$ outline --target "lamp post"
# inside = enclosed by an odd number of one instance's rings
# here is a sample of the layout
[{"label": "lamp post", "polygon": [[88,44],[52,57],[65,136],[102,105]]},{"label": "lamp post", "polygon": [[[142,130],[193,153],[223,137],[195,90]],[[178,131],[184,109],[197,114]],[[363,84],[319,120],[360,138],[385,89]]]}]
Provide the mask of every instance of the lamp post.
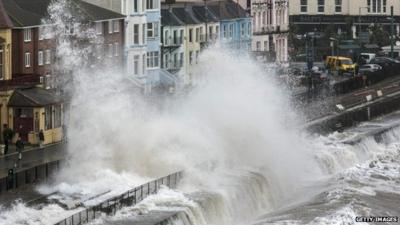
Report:
[{"label": "lamp post", "polygon": [[[332,56],[335,56],[335,42],[338,42],[338,39],[331,37],[329,38],[331,42],[332,52]],[[337,52],[336,53],[337,55]]]},{"label": "lamp post", "polygon": [[391,46],[390,53],[390,57],[393,58],[394,58],[394,37],[393,39],[394,31],[394,9],[392,5],[390,8],[391,12],[391,16],[386,18],[388,19],[386,20],[390,20],[390,48]]},{"label": "lamp post", "polygon": [[393,29],[394,21],[394,9],[392,5],[390,9],[391,11],[391,36],[390,40],[391,44],[391,58],[394,58],[394,43],[393,41],[394,37],[393,39],[394,27]]}]

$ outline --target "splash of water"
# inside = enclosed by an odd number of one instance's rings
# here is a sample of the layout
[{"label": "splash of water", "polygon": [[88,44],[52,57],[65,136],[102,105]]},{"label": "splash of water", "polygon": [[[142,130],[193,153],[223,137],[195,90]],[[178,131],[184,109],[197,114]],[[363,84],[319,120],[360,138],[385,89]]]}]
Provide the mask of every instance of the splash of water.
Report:
[{"label": "splash of water", "polygon": [[[99,64],[88,59],[95,53],[95,46],[102,43],[92,29],[80,22],[86,18],[75,17],[68,0],[58,0],[49,7],[47,23],[53,25],[51,31],[57,41],[57,69],[70,75],[59,79],[59,83],[71,98],[71,106],[68,113],[69,157],[68,163],[51,186],[45,186],[39,189],[45,193],[54,191],[83,198],[111,189],[113,194],[123,191],[154,177],[178,170],[185,170],[187,175],[185,182],[181,188],[184,193],[200,193],[208,191],[208,195],[203,195],[196,203],[194,194],[189,198],[182,194],[163,192],[147,201],[159,201],[155,205],[172,200],[174,196],[191,220],[206,225],[209,218],[217,219],[210,208],[224,215],[221,224],[226,224],[238,214],[243,217],[252,216],[261,209],[271,209],[281,204],[302,185],[312,179],[317,179],[324,174],[332,174],[359,161],[358,152],[349,152],[347,146],[322,147],[306,138],[302,131],[295,128],[301,120],[292,108],[285,92],[274,79],[247,56],[233,54],[215,46],[202,52],[198,65],[194,65],[195,86],[188,94],[165,101],[146,102],[135,90],[122,71],[108,65],[104,58]],[[249,170],[260,172],[263,183],[258,176],[235,176],[231,174]],[[65,28],[73,25],[75,33],[66,33]],[[216,194],[210,198],[209,190],[216,190]],[[237,202],[243,202],[243,208],[238,206]]]}]

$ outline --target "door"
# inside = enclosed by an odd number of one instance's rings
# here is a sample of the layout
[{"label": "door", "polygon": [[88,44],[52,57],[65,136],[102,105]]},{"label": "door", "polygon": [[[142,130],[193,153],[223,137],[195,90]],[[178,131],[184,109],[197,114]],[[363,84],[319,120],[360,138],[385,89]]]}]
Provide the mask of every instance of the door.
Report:
[{"label": "door", "polygon": [[14,131],[20,135],[22,140],[25,142],[29,141],[28,140],[28,134],[32,131],[34,127],[33,110],[32,108],[15,108],[14,111]]}]

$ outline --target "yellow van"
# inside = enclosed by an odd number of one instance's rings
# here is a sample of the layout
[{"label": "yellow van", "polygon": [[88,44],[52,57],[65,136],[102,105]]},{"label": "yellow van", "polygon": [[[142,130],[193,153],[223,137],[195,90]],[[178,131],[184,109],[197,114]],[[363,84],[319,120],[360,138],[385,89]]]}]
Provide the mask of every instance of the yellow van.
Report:
[{"label": "yellow van", "polygon": [[341,75],[344,73],[349,73],[354,74],[355,72],[356,64],[354,63],[353,62],[351,58],[338,56],[327,56],[325,63],[327,68],[332,71],[338,71],[338,74]]}]

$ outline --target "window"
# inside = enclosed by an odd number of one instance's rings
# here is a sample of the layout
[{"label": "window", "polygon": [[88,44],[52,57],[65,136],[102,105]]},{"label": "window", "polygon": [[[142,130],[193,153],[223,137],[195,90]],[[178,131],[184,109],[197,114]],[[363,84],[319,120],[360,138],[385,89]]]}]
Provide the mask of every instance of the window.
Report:
[{"label": "window", "polygon": [[50,64],[51,62],[51,50],[46,50],[45,53],[45,64]]},{"label": "window", "polygon": [[54,106],[54,128],[56,128],[61,127],[62,123],[62,114],[61,105],[58,105]]},{"label": "window", "polygon": [[235,25],[231,24],[229,26],[229,37],[232,38],[233,38],[233,36],[234,30],[233,32],[234,28],[234,26]]},{"label": "window", "polygon": [[119,47],[119,44],[120,43],[116,42],[114,44],[114,56],[119,56],[119,49],[120,51]]},{"label": "window", "polygon": [[174,63],[174,68],[177,68],[178,66],[178,54],[176,53],[174,53],[173,61]]},{"label": "window", "polygon": [[119,25],[119,20],[114,20],[113,23],[113,29],[114,33],[118,33],[119,31],[119,27],[120,23]]},{"label": "window", "polygon": [[342,11],[342,0],[335,0],[335,12],[337,13],[341,13]]},{"label": "window", "polygon": [[209,26],[209,33],[208,31],[209,35],[209,39],[213,39],[213,27],[211,26]]},{"label": "window", "polygon": [[155,52],[148,52],[147,55],[147,67],[150,68],[154,68],[159,66],[159,52],[157,51],[153,51]]},{"label": "window", "polygon": [[323,13],[324,12],[325,0],[318,0],[318,13]]},{"label": "window", "polygon": [[134,75],[138,75],[139,73],[139,55],[134,55],[133,70],[134,68]]},{"label": "window", "polygon": [[181,45],[183,43],[184,35],[184,30],[180,30],[180,35],[179,40]]},{"label": "window", "polygon": [[199,42],[199,37],[200,35],[199,28],[196,28],[195,31],[196,32],[195,35],[195,42]]},{"label": "window", "polygon": [[153,22],[155,23],[147,23],[147,38],[154,38],[158,36],[158,22]]},{"label": "window", "polygon": [[372,8],[372,12],[375,13],[377,12],[377,5],[376,7],[377,0],[373,0],[372,2],[373,2]]},{"label": "window", "polygon": [[216,28],[216,38],[218,38],[219,34],[219,26],[218,25],[214,28]]},{"label": "window", "polygon": [[103,30],[103,26],[102,22],[96,22],[95,28],[96,30],[96,34],[100,35],[101,33],[102,35]]},{"label": "window", "polygon": [[38,29],[38,38],[39,40],[43,40],[44,38],[44,27],[40,26]]},{"label": "window", "polygon": [[112,57],[113,53],[113,44],[108,44],[108,57]]},{"label": "window", "polygon": [[45,108],[45,130],[53,129],[52,128],[52,107],[50,106],[46,107]]},{"label": "window", "polygon": [[300,12],[307,12],[307,0],[300,0]]},{"label": "window", "polygon": [[200,27],[200,41],[203,41],[204,40],[203,31],[203,27]]},{"label": "window", "polygon": [[167,53],[165,56],[165,60],[164,58],[165,61],[164,66],[165,64],[165,68],[169,68],[169,56]]},{"label": "window", "polygon": [[184,66],[183,65],[184,59],[184,54],[182,51],[180,54],[180,67]]},{"label": "window", "polygon": [[223,38],[227,38],[228,34],[227,29],[227,25],[224,25],[223,28]]},{"label": "window", "polygon": [[43,51],[38,51],[38,65],[41,66],[43,65],[43,57],[44,59],[43,55]]},{"label": "window", "polygon": [[134,24],[133,41],[134,44],[139,44],[139,24]]},{"label": "window", "polygon": [[138,0],[133,0],[133,12],[136,13],[138,12]]},{"label": "window", "polygon": [[245,23],[241,23],[241,35],[242,37],[245,36]]},{"label": "window", "polygon": [[30,67],[31,65],[31,53],[27,52],[25,54],[25,60],[24,58],[25,62],[25,67]]},{"label": "window", "polygon": [[264,51],[268,51],[268,41],[264,41]]},{"label": "window", "polygon": [[53,78],[50,74],[46,74],[44,78],[45,89],[51,89],[49,88],[53,87]]},{"label": "window", "polygon": [[25,30],[24,28],[24,42],[30,42],[31,40],[31,30],[30,28],[26,28]]},{"label": "window", "polygon": [[143,24],[142,27],[142,43],[145,44],[146,42],[146,24]]},{"label": "window", "polygon": [[383,4],[382,9],[384,13],[386,13],[387,5],[387,0],[383,0]]},{"label": "window", "polygon": [[164,43],[165,45],[169,45],[169,37],[170,39],[169,35],[169,31],[167,29],[165,32],[164,39]]},{"label": "window", "polygon": [[108,21],[108,33],[111,34],[113,33],[113,21]]},{"label": "window", "polygon": [[146,54],[143,54],[142,59],[142,70],[143,74],[145,74],[146,68]]},{"label": "window", "polygon": [[381,0],[377,0],[377,12],[381,12],[381,8],[382,4],[381,6]]},{"label": "window", "polygon": [[152,9],[153,7],[153,0],[146,0],[146,9]]},{"label": "window", "polygon": [[146,0],[146,9],[157,9],[158,7],[158,0]]},{"label": "window", "polygon": [[198,63],[199,53],[199,51],[196,51],[196,57],[195,55],[196,59],[196,65]]},{"label": "window", "polygon": [[247,30],[248,32],[248,36],[251,36],[251,30],[252,32],[251,25],[251,21],[250,23],[249,21]]},{"label": "window", "polygon": [[173,41],[174,45],[177,45],[178,43],[178,32],[179,31],[175,30],[173,32]]},{"label": "window", "polygon": [[262,42],[258,41],[256,43],[256,51],[260,51],[261,49],[261,43]]},{"label": "window", "polygon": [[371,0],[367,0],[368,12],[369,14],[371,11]]},{"label": "window", "polygon": [[191,50],[189,53],[189,64],[192,65],[193,61],[193,53]]},{"label": "window", "polygon": [[192,42],[193,40],[193,30],[191,27],[189,30],[189,42]]}]

